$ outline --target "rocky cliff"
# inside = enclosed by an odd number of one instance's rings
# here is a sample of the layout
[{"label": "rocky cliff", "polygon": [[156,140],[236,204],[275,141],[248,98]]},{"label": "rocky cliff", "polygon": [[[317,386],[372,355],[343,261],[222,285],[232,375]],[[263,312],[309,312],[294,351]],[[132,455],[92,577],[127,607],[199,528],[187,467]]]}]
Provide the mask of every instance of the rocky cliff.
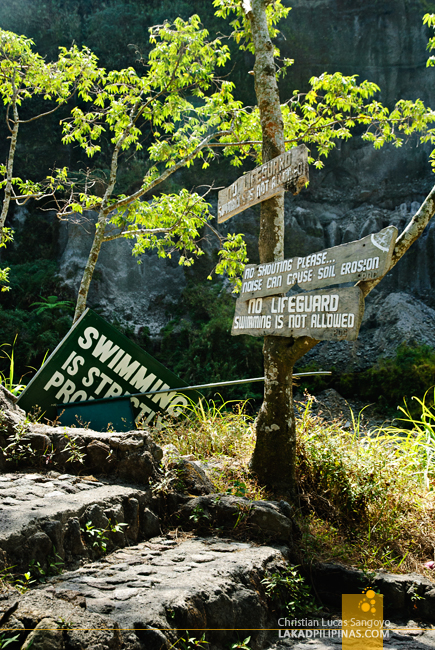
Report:
[{"label": "rocky cliff", "polygon": [[[428,31],[422,24],[423,12],[435,9],[430,3],[417,0],[365,0],[295,0],[289,17],[283,26],[279,44],[284,54],[295,58],[296,62],[281,89],[282,99],[287,98],[294,88],[304,89],[310,76],[337,70],[376,82],[381,88],[380,99],[391,107],[398,98],[421,99],[435,107],[435,71],[426,68]],[[311,170],[311,185],[295,198],[287,195],[285,256],[302,255],[353,240],[393,223],[401,231],[418,208],[433,183],[428,159],[429,149],[410,138],[400,150],[387,146],[378,152],[357,138],[338,147],[326,162],[324,171]],[[413,340],[434,345],[435,341],[435,221],[398,265],[369,297],[360,337],[357,343],[323,344],[310,354],[327,368],[333,363],[340,369],[367,367],[381,354],[392,354],[400,342]],[[154,254],[146,257],[140,267],[131,256],[131,243],[124,241],[115,241],[107,244],[100,258],[90,298],[90,305],[98,304],[105,310],[115,312],[137,328],[147,325],[155,337],[170,317],[171,308],[178,300],[186,281],[182,269],[173,261],[160,260]],[[76,288],[90,243],[88,234],[78,226],[69,225],[62,232],[61,272],[69,285]],[[247,237],[250,261],[257,262],[258,207],[240,214],[221,226],[222,230],[244,231]],[[234,179],[240,173],[234,170]]]}]

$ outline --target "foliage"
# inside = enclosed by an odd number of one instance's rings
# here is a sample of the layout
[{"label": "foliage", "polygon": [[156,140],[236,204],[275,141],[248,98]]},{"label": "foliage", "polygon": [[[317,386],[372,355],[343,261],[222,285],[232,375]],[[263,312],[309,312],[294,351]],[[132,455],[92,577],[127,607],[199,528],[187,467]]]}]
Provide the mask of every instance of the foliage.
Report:
[{"label": "foliage", "polygon": [[[302,507],[296,517],[303,534],[297,548],[301,562],[337,560],[358,566],[366,571],[382,568],[392,572],[425,571],[424,563],[433,557],[435,542],[433,523],[435,509],[435,412],[427,405],[432,392],[422,403],[425,417],[414,420],[404,411],[403,430],[397,427],[382,429],[370,435],[358,429],[358,417],[354,417],[354,432],[345,431],[338,422],[327,422],[310,414],[310,405],[306,405],[297,422],[297,477]],[[241,489],[248,499],[276,498],[256,482],[248,468],[255,441],[250,419],[240,410],[233,411],[203,402],[195,411],[188,410],[186,419],[152,432],[158,444],[173,444],[181,455],[191,454],[208,463],[211,479],[220,493],[237,493]]]},{"label": "foliage", "polygon": [[198,404],[192,402],[182,410],[184,418],[179,422],[169,418],[163,421],[163,428],[155,433],[156,438],[167,444],[176,440],[175,446],[182,455],[192,454],[202,459],[223,455],[233,457],[241,455],[245,455],[250,446],[246,438],[246,432],[252,422],[252,417],[245,415],[245,403],[235,405],[235,410],[231,410],[231,402],[223,402],[219,407],[214,400],[207,401],[202,398]]},{"label": "foliage", "polygon": [[10,344],[4,343],[0,345],[0,349],[8,346],[12,348],[10,353],[5,350],[1,350],[2,354],[0,358],[7,359],[9,363],[9,367],[7,373],[0,371],[0,383],[8,390],[13,394],[17,396],[26,387],[21,383],[21,379],[18,383],[14,383],[15,369],[14,355],[14,351],[17,335],[15,336],[14,343],[10,346]]},{"label": "foliage", "polygon": [[[22,206],[30,199],[41,199],[52,194],[60,186],[56,179],[50,177],[46,186],[13,175],[15,156],[17,147],[19,127],[54,112],[71,97],[83,74],[89,76],[89,63],[91,71],[93,59],[91,53],[86,49],[80,51],[75,45],[69,50],[61,48],[58,61],[47,64],[42,57],[33,51],[33,41],[0,28],[0,97],[6,109],[6,124],[8,131],[8,150],[5,163],[0,165],[0,186],[4,191],[0,220],[0,243],[4,245],[12,237],[12,232],[9,228],[4,230],[11,200]],[[35,110],[31,115],[23,119],[22,110],[24,102]],[[41,109],[35,97],[52,103],[50,109]],[[3,284],[6,280],[6,270],[2,269],[0,280]]]},{"label": "foliage", "polygon": [[14,566],[7,567],[0,572],[0,586],[8,585],[13,587],[21,593],[25,593],[30,587],[36,583],[45,583],[49,577],[62,574],[64,562],[62,558],[56,551],[56,547],[53,546],[52,551],[47,557],[46,562],[43,567],[39,561],[33,559],[31,560],[27,571],[19,577],[13,573]]},{"label": "foliage", "polygon": [[[18,383],[18,379],[28,374],[31,367],[40,367],[48,349],[52,351],[66,334],[71,326],[72,321],[71,316],[66,313],[58,312],[57,317],[53,318],[52,312],[48,311],[38,316],[35,310],[29,310],[31,303],[35,301],[42,292],[49,295],[56,293],[63,298],[70,298],[69,293],[61,286],[60,279],[56,274],[57,266],[53,260],[41,260],[20,264],[11,264],[10,283],[11,291],[6,294],[0,306],[0,330],[2,334],[2,341],[11,346],[17,336],[18,343],[14,348],[14,368],[15,372],[14,383]],[[9,375],[10,361],[4,356],[0,360],[0,369],[4,375]],[[22,384],[27,380],[21,380]],[[11,349],[5,346],[6,350]]]},{"label": "foliage", "polygon": [[432,388],[433,396],[429,403],[427,397],[431,389],[427,390],[422,400],[414,396],[411,398],[419,404],[420,419],[414,418],[405,401],[405,408],[399,405],[399,410],[404,414],[405,418],[398,418],[396,422],[403,422],[413,429],[405,433],[403,427],[393,426],[382,427],[381,431],[388,441],[395,442],[399,441],[402,445],[404,438],[409,443],[415,455],[418,455],[420,460],[424,464],[423,479],[424,486],[427,490],[431,489],[431,483],[435,478],[435,469],[434,465],[435,457],[435,388]]},{"label": "foliage", "polygon": [[[233,13],[237,16],[230,24],[233,29],[232,36],[241,50],[247,50],[254,54],[255,52],[252,37],[250,22],[242,2],[235,0],[213,0],[213,5],[216,9],[216,16],[226,19]],[[283,6],[281,0],[278,0],[266,6],[266,17],[269,31],[269,35],[271,39],[275,38],[279,34],[279,30],[275,26],[280,20],[287,17],[292,8]],[[275,57],[279,57],[280,51],[275,46],[274,53]]]},{"label": "foliage", "polygon": [[267,595],[270,599],[280,601],[284,606],[288,614],[292,616],[309,612],[314,614],[318,609],[312,596],[310,588],[297,570],[297,566],[286,566],[283,570],[266,576],[261,582],[265,586]]},{"label": "foliage", "polygon": [[[150,43],[154,46],[149,54],[146,74],[140,75],[132,68],[107,73],[101,68],[87,87],[79,86],[79,94],[85,105],[74,107],[70,119],[63,120],[65,144],[77,142],[90,158],[100,152],[104,141],[110,139],[112,150],[108,181],[102,196],[92,193],[92,181],[81,188],[61,171],[62,179],[72,188],[71,197],[59,213],[65,216],[88,209],[98,210],[98,224],[94,242],[94,254],[90,257],[79,295],[85,300],[95,261],[102,243],[123,236],[136,237],[135,254],[141,254],[149,248],[155,248],[160,257],[170,257],[173,252],[179,252],[179,265],[191,266],[194,257],[204,253],[196,243],[200,229],[212,219],[208,205],[203,196],[183,190],[177,194],[151,195],[157,187],[179,169],[190,166],[198,159],[205,169],[215,154],[207,146],[209,142],[230,132],[233,113],[241,107],[232,96],[233,84],[216,78],[215,69],[228,61],[229,49],[219,39],[209,40],[207,30],[203,29],[197,15],[186,21],[177,18],[172,25],[168,23],[150,28]],[[149,138],[148,155],[148,169],[139,190],[129,195],[118,194],[115,187],[119,169],[119,158],[123,153],[143,150],[144,137]],[[246,260],[246,251],[242,237],[232,237],[230,242],[218,235],[221,247],[219,269],[235,279]],[[84,308],[84,303],[77,306],[76,317]],[[140,200],[146,194],[151,197],[146,201]]]},{"label": "foliage", "polygon": [[24,461],[33,464],[36,460],[36,453],[29,442],[24,442],[23,439],[27,432],[27,422],[25,419],[24,423],[19,425],[15,428],[14,433],[7,438],[8,445],[3,450],[3,455],[6,460],[18,464]]},{"label": "foliage", "polygon": [[73,310],[74,308],[72,301],[59,300],[57,296],[49,296],[46,298],[41,297],[41,301],[32,303],[31,306],[35,306],[39,308],[36,309],[36,314],[40,315],[46,311],[61,310]]},{"label": "foliage", "polygon": [[[337,390],[344,395],[357,394],[363,399],[377,403],[382,408],[388,407],[396,409],[403,401],[403,397],[414,395],[421,399],[426,391],[427,387],[435,384],[435,350],[427,345],[411,344],[402,344],[398,347],[395,356],[391,359],[381,357],[374,366],[360,373],[350,374],[345,374],[335,378]],[[410,404],[413,415],[417,416],[421,409],[417,400]]]},{"label": "foliage", "polygon": [[[11,267],[0,268],[0,292],[5,292],[9,290],[8,282],[9,280],[8,275]],[[12,232],[10,228],[3,227],[2,237],[0,239],[0,249],[6,247],[7,242],[12,241]]]},{"label": "foliage", "polygon": [[6,637],[6,633],[1,633],[0,636],[0,648],[5,648],[12,643],[19,641],[19,634],[18,634],[14,636],[10,636]]},{"label": "foliage", "polygon": [[53,545],[53,551],[47,558],[47,563],[45,568],[40,563],[34,559],[31,560],[29,564],[29,572],[25,574],[25,578],[29,584],[36,581],[42,584],[46,582],[49,577],[59,575],[62,573],[64,562],[59,554],[56,553],[56,549]]},{"label": "foliage", "polygon": [[[231,326],[234,313],[234,298],[228,294],[220,283],[207,284],[198,282],[194,285],[190,285],[184,290],[175,316],[162,331],[163,336],[159,347],[154,352],[155,356],[177,374],[190,384],[199,384],[262,376],[262,339],[249,336],[231,337]],[[228,399],[260,398],[262,393],[262,384],[247,384],[233,387],[223,387],[218,390]],[[216,389],[203,391],[207,397],[214,396]]]},{"label": "foliage", "polygon": [[180,475],[180,472],[178,468],[171,468],[167,462],[161,464],[161,472],[157,481],[151,481],[151,490],[154,495],[166,495],[173,491],[184,491],[184,484]]},{"label": "foliage", "polygon": [[[435,385],[435,349],[427,345],[420,345],[410,342],[399,345],[394,356],[390,358],[380,357],[374,365],[364,371],[349,373],[339,373],[333,367],[331,376],[308,377],[298,380],[298,391],[303,392],[306,388],[310,394],[316,394],[326,388],[334,388],[345,397],[357,396],[367,402],[375,403],[380,414],[397,417],[397,411],[405,398],[412,396],[422,399],[428,386]],[[418,400],[413,399],[408,405],[414,417],[418,417],[422,410]],[[321,370],[315,362],[304,365],[298,365],[297,372],[305,372]]]},{"label": "foliage", "polygon": [[[249,471],[248,464],[255,445],[255,435],[252,428],[253,418],[245,413],[247,403],[223,402],[220,406],[213,400],[207,401],[203,399],[197,404],[191,403],[184,411],[184,418],[175,420],[168,418],[162,422],[162,429],[153,429],[153,438],[161,445],[173,444],[180,455],[193,455],[197,458],[204,461],[212,459],[220,461],[216,466],[211,465],[212,480],[219,492],[255,499],[267,498],[266,491]],[[174,470],[166,470],[163,481],[156,484],[155,491],[167,490],[176,484],[178,478]]]},{"label": "foliage", "polygon": [[106,529],[101,529],[94,526],[90,520],[85,525],[81,530],[85,536],[91,543],[93,547],[99,550],[104,554],[107,550],[107,544],[109,540]]},{"label": "foliage", "polygon": [[186,631],[185,636],[179,638],[176,644],[183,650],[204,650],[204,646],[209,643],[205,638],[205,632],[200,638],[192,637],[188,631]]},{"label": "foliage", "polygon": [[119,523],[115,521],[115,524],[112,524],[110,518],[105,529],[98,528],[93,525],[91,521],[87,522],[81,529],[86,538],[92,545],[92,547],[104,554],[107,550],[109,539],[108,535],[111,533],[121,533],[123,527],[128,525],[125,523]]},{"label": "foliage", "polygon": [[304,533],[301,549],[304,560],[308,561],[312,558],[335,559],[358,565],[365,569],[385,568],[394,572],[421,569],[421,564],[432,554],[435,541],[432,530],[432,522],[435,511],[435,466],[432,461],[433,440],[429,438],[427,430],[380,429],[375,435],[345,432],[337,422],[327,423],[316,417],[311,417],[308,405],[299,423],[297,478],[301,495],[303,517],[300,522]]},{"label": "foliage", "polygon": [[64,437],[66,441],[66,444],[62,451],[65,453],[69,453],[69,456],[66,462],[78,463],[83,464],[86,454],[80,451],[86,447],[82,446],[79,446],[74,439],[70,437],[67,433],[64,433]]},{"label": "foliage", "polygon": [[[309,162],[319,169],[325,166],[322,158],[326,158],[340,140],[348,140],[357,126],[363,127],[362,138],[373,143],[375,148],[381,148],[387,141],[398,147],[402,146],[404,138],[421,131],[421,141],[435,143],[435,130],[429,127],[435,122],[435,113],[421,101],[399,100],[391,111],[373,97],[381,90],[376,84],[366,80],[358,85],[357,75],[347,76],[339,72],[331,73],[325,72],[317,77],[313,76],[309,81],[310,89],[306,92],[295,91],[281,106],[285,141],[291,147],[303,142],[310,147]],[[249,155],[253,155],[261,165],[262,159],[262,134],[258,108],[238,110],[234,125],[234,132],[222,138],[220,142],[226,144],[224,155],[232,156],[232,164],[238,165]],[[232,36],[240,46],[254,52],[249,20],[241,4],[235,0],[214,0],[217,15],[224,18],[235,12],[236,18],[231,24],[234,29]],[[287,16],[289,9],[282,6],[280,1],[267,4],[266,11],[270,36],[275,37],[279,31],[273,26]],[[435,151],[431,162],[435,168]],[[293,61],[285,60],[285,68]],[[275,57],[280,52],[275,49]]]},{"label": "foliage", "polygon": [[[5,460],[20,464],[25,463],[34,466],[44,466],[51,464],[58,451],[54,447],[53,443],[48,447],[37,452],[32,446],[30,441],[25,442],[25,437],[27,433],[28,425],[31,420],[27,417],[24,422],[16,427],[13,433],[7,439],[8,445],[2,450]],[[61,452],[68,455],[65,462],[69,462],[83,464],[85,455],[81,450],[85,447],[79,447],[75,441],[68,434],[64,433],[66,443]],[[1,423],[2,413],[0,410],[0,425]]]},{"label": "foliage", "polygon": [[209,524],[210,517],[209,513],[204,510],[199,503],[193,509],[192,513],[189,518],[191,520],[196,524]]},{"label": "foliage", "polygon": [[[435,14],[426,13],[423,18],[423,24],[427,24],[430,27],[435,27]],[[432,52],[435,48],[435,36],[431,36],[428,42],[427,49]],[[427,67],[431,67],[435,66],[435,56],[431,55],[427,61]]]},{"label": "foliage", "polygon": [[231,646],[231,650],[250,650],[249,645],[248,645],[250,641],[251,637],[249,636],[244,639],[244,640],[240,642],[234,643]]}]

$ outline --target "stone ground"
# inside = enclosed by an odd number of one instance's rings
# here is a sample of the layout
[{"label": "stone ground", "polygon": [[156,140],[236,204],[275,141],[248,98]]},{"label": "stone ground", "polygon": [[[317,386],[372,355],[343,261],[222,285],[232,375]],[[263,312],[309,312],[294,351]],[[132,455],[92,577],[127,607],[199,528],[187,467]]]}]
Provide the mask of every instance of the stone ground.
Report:
[{"label": "stone ground", "polygon": [[[168,472],[158,467],[163,451],[156,447],[146,432],[100,434],[92,431],[49,427],[26,427],[23,438],[30,457],[3,454],[8,438],[20,425],[20,413],[13,405],[0,424],[0,577],[5,577],[0,592],[0,649],[13,637],[8,650],[169,650],[173,647],[193,650],[205,631],[208,650],[228,650],[248,637],[250,650],[342,647],[340,639],[332,635],[319,638],[287,638],[278,632],[278,618],[283,615],[278,603],[268,598],[261,580],[294,562],[293,543],[299,533],[288,502],[250,501],[246,498],[214,494],[213,487],[200,465],[188,459],[172,460]],[[373,583],[393,609],[391,636],[383,642],[386,648],[435,648],[435,588],[432,582],[418,575],[394,576],[378,573]],[[328,618],[338,612],[342,593],[361,593],[362,572],[336,564],[311,566],[311,576]],[[83,462],[69,462],[64,433],[84,449]],[[26,466],[48,459],[51,469]],[[96,470],[100,461],[105,463],[106,474],[99,475]],[[332,407],[338,400],[328,393],[326,399]]]}]

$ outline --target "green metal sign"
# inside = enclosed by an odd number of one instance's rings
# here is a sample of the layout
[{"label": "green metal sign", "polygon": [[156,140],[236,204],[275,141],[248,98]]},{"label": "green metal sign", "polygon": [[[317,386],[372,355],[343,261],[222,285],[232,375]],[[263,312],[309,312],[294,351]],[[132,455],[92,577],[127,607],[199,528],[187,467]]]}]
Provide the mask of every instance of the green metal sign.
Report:
[{"label": "green metal sign", "polygon": [[[154,358],[122,334],[91,310],[87,309],[23,391],[18,400],[18,405],[27,412],[38,406],[48,420],[54,420],[57,416],[56,405],[91,400],[96,400],[162,389],[183,387],[187,385]],[[165,411],[173,415],[177,415],[181,407],[187,405],[188,401],[186,395],[174,391],[147,395],[134,396],[130,398],[135,421],[143,421],[148,425],[159,412]],[[188,391],[189,397],[196,401],[198,394],[193,391]],[[111,421],[108,412],[107,425]]]}]

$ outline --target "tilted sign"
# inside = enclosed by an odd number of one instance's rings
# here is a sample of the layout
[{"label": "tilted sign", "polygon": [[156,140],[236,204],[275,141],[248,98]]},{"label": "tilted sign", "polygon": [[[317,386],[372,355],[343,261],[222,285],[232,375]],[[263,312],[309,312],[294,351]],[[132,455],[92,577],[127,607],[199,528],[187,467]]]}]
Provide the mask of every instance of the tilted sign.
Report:
[{"label": "tilted sign", "polygon": [[336,289],[322,290],[281,297],[254,298],[248,301],[239,298],[236,303],[236,310],[231,335],[248,334],[254,336],[272,336],[299,337],[306,336],[319,340],[353,340],[357,338],[364,310],[364,300],[363,295],[359,287],[349,287]]},{"label": "tilted sign", "polygon": [[[145,351],[135,344],[91,310],[87,309],[23,391],[18,400],[19,406],[28,412],[34,407],[40,407],[46,418],[53,420],[57,417],[56,404],[98,399],[169,388],[176,388],[187,385]],[[147,424],[153,419],[157,412],[165,410],[174,415],[181,406],[188,403],[187,398],[178,392],[168,392],[154,395],[132,397],[131,401],[135,420],[144,420]],[[195,399],[196,393],[189,392],[190,399]]]},{"label": "tilted sign", "polygon": [[398,231],[393,225],[358,240],[303,257],[295,257],[287,260],[257,265],[249,265],[245,267],[240,297],[245,300],[284,293],[297,284],[301,289],[311,290],[333,285],[381,277],[388,271]]},{"label": "tilted sign", "polygon": [[309,180],[308,161],[308,150],[303,144],[282,154],[268,162],[260,166],[236,180],[231,186],[218,192],[218,224],[223,222],[246,209],[268,199],[285,190],[289,190],[296,195]]}]

